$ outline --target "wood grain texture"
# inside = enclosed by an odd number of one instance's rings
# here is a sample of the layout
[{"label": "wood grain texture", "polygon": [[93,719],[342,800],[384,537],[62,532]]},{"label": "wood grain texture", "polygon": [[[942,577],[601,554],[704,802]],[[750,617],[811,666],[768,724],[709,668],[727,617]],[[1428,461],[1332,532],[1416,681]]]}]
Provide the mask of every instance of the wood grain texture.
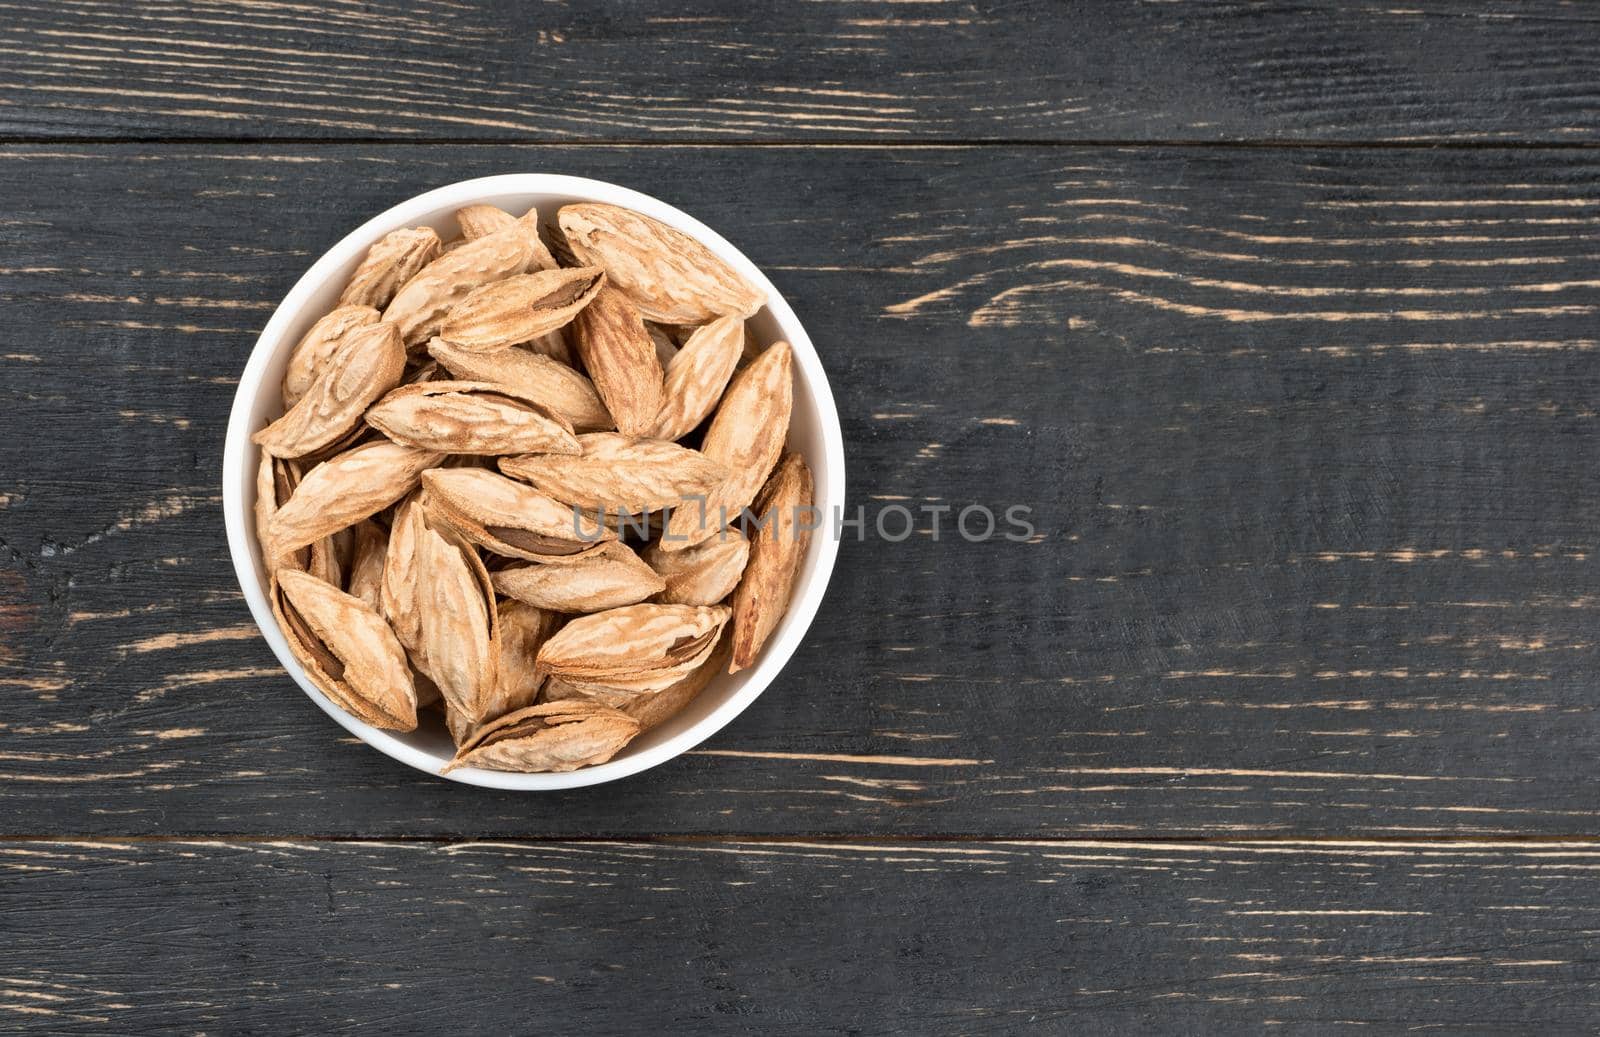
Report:
[{"label": "wood grain texture", "polygon": [[633,141],[1282,140],[1596,141],[1600,23],[1584,5],[1544,0],[1466,5],[1435,0],[1406,3],[1096,3],[842,0],[800,4],[561,2],[533,4],[447,0],[245,4],[208,0],[131,4],[84,0],[39,4],[10,0],[0,5],[0,132],[15,137],[440,138]]},{"label": "wood grain texture", "polygon": [[0,843],[0,1010],[9,1026],[52,1032],[636,1032],[646,1020],[662,1031],[708,1033],[1003,1033],[1025,1028],[1082,1034],[1397,1031],[1423,1025],[1450,1033],[1581,1032],[1597,1012],[1593,954],[1600,852],[1592,845],[1006,843],[982,845],[774,843],[283,843]]},{"label": "wood grain texture", "polygon": [[[1595,337],[1600,156],[1577,150],[737,149],[95,146],[13,146],[0,151],[0,190],[15,203],[3,228],[0,406],[0,830],[11,833],[250,833],[311,835],[766,833],[1441,834],[1594,832],[1597,451]],[[535,800],[455,787],[405,769],[343,737],[283,675],[248,620],[224,548],[217,485],[224,416],[254,334],[304,266],[349,227],[426,186],[516,168],[591,174],[653,191],[720,228],[774,276],[818,342],[843,416],[853,505],[1031,506],[1035,543],[986,542],[920,531],[899,542],[846,540],[824,610],[786,673],[745,716],[694,754],[620,786]]]}]

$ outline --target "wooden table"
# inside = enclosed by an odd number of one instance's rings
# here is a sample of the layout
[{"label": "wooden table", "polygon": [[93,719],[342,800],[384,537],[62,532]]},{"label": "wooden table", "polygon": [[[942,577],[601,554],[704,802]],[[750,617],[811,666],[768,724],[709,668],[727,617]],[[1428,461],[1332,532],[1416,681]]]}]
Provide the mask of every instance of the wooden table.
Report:
[{"label": "wooden table", "polygon": [[[1600,1013],[1599,635],[1600,23],[1582,4],[882,3],[260,3],[7,3],[0,33],[0,299],[0,1028],[76,1031],[798,1032],[1335,1032],[1577,1030]],[[770,274],[809,327],[832,378],[846,434],[851,504],[1032,506],[1035,541],[846,540],[823,612],[781,680],[735,723],[687,757],[612,787],[536,798],[461,787],[411,771],[344,737],[283,674],[247,616],[224,547],[218,485],[223,419],[257,329],[310,260],[361,220],[425,188],[472,176],[535,169],[601,177],[656,193],[720,229]]]}]

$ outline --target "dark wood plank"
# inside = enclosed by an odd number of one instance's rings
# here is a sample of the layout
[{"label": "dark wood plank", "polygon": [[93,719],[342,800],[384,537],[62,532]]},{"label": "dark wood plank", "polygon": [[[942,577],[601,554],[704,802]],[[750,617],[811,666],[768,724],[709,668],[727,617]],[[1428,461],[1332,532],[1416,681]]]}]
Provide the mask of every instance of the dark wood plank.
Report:
[{"label": "dark wood plank", "polygon": [[1452,1033],[1588,1030],[1600,1005],[1591,944],[1600,924],[1595,845],[1261,844],[671,844],[53,843],[0,843],[0,1013],[22,1032],[538,1032],[854,1033],[1146,1032],[1395,1031],[1421,1025]]},{"label": "dark wood plank", "polygon": [[805,4],[557,2],[414,0],[243,5],[220,0],[167,0],[129,5],[99,0],[0,3],[0,133],[23,137],[440,138],[633,141],[1196,140],[1497,140],[1594,142],[1599,135],[1600,23],[1584,5],[1545,0],[1464,5],[1438,0],[1402,4],[1319,2],[1090,3],[843,0]]},{"label": "dark wood plank", "polygon": [[[0,333],[0,624],[0,829],[11,833],[532,834],[765,833],[1596,833],[1596,563],[1600,156],[1578,150],[726,149],[94,146],[0,150],[0,189],[8,199]],[[824,612],[785,675],[741,720],[694,755],[613,788],[538,800],[465,789],[408,771],[345,739],[282,675],[252,630],[225,557],[216,487],[223,418],[255,331],[308,260],[359,220],[428,185],[509,169],[551,169],[615,179],[659,193],[720,227],[774,275],[820,343],[845,423],[853,503],[1032,506],[1037,543],[847,540]]]}]

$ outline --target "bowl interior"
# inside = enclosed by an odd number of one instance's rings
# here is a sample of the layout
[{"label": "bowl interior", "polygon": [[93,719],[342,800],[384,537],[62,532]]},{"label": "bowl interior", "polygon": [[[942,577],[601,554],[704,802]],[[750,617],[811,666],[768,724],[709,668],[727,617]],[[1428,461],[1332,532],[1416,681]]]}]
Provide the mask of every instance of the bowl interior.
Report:
[{"label": "bowl interior", "polygon": [[[276,627],[266,595],[267,577],[257,544],[254,517],[254,481],[260,454],[248,436],[283,411],[278,390],[293,346],[319,317],[335,306],[344,285],[372,242],[399,227],[430,225],[447,240],[457,233],[453,212],[465,204],[490,203],[517,214],[536,206],[546,223],[563,204],[596,200],[634,208],[691,234],[768,292],[769,304],[748,323],[757,343],[788,340],[795,352],[794,406],[787,448],[803,454],[814,473],[817,504],[825,517],[836,513],[844,501],[842,440],[833,400],[814,347],[787,304],[755,266],[717,234],[676,209],[648,196],[597,181],[543,174],[519,174],[450,185],[398,205],[358,228],[323,256],[292,289],[259,338],[240,383],[225,445],[224,506],[232,552],[248,604],[277,657],[310,697],[347,729],[391,756],[436,775],[455,751],[435,712],[413,733],[395,733],[369,727],[332,704],[310,683]],[[735,675],[720,675],[679,714],[637,738],[608,763],[563,774],[513,774],[465,768],[447,776],[471,784],[523,789],[560,788],[605,782],[650,767],[695,745],[731,720],[769,684],[798,645],[823,595],[837,548],[836,540],[823,528],[814,535],[796,578],[789,610],[752,667]]]}]

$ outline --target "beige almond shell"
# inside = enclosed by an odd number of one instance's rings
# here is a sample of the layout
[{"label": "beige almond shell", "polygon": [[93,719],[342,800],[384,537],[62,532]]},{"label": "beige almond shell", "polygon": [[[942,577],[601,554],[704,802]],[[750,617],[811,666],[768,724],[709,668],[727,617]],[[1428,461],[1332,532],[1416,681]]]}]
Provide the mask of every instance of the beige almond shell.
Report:
[{"label": "beige almond shell", "polygon": [[748,564],[733,597],[733,655],[728,672],[736,672],[752,664],[789,605],[794,577],[808,546],[816,517],[812,512],[814,492],[812,473],[799,453],[786,454],[758,497],[753,509],[757,522],[752,533]]},{"label": "beige almond shell", "polygon": [[602,266],[618,289],[624,291],[645,318],[666,324],[701,324],[723,315],[749,316],[765,305],[765,294],[694,238],[650,217],[622,207],[598,203],[581,203],[564,206],[557,217],[566,245],[582,263]]},{"label": "beige almond shell", "polygon": [[681,550],[707,538],[728,522],[736,521],[741,511],[751,503],[777,461],[787,436],[792,408],[792,353],[787,342],[776,342],[733,378],[702,441],[701,452],[725,466],[731,474],[708,495],[704,508],[676,508],[660,543],[665,551]]},{"label": "beige almond shell", "polygon": [[650,431],[662,404],[664,374],[653,343],[636,309],[624,295],[607,285],[572,319],[569,338],[618,429],[626,435],[642,436]]},{"label": "beige almond shell", "polygon": [[470,353],[436,337],[428,344],[429,353],[456,378],[503,386],[526,398],[540,402],[569,423],[577,432],[600,431],[614,428],[614,423],[590,380],[560,360],[522,347],[514,347],[488,354]]},{"label": "beige almond shell", "polygon": [[361,424],[362,415],[371,404],[399,384],[406,365],[406,351],[397,328],[387,322],[364,326],[345,336],[338,350],[323,364],[310,388],[284,415],[253,435],[251,440],[276,457],[296,458],[316,453],[346,437]]},{"label": "beige almond shell", "polygon": [[728,477],[728,469],[699,452],[667,441],[634,438],[615,433],[597,432],[576,437],[582,453],[563,456],[544,454],[500,458],[501,470],[536,487],[558,501],[588,510],[604,509],[608,514],[650,512],[708,496]]},{"label": "beige almond shell", "polygon": [[623,713],[591,702],[560,702],[529,706],[482,726],[460,748],[443,773],[465,766],[512,772],[565,772],[607,761],[640,732],[640,723]]},{"label": "beige almond shell", "polygon": [[665,551],[659,542],[650,544],[642,553],[643,560],[664,579],[665,587],[655,600],[665,604],[711,605],[723,602],[739,583],[749,558],[750,543],[738,526],[731,526],[714,534],[700,543],[679,551]]},{"label": "beige almond shell", "polygon": [[439,452],[417,449],[385,441],[377,441],[352,448],[312,468],[295,488],[292,496],[276,510],[267,527],[268,556],[281,554],[315,542],[372,515],[398,501],[418,485],[422,471],[437,466],[445,455]]},{"label": "beige almond shell", "polygon": [[620,680],[642,676],[686,663],[707,652],[731,614],[727,607],[698,607],[674,605],[636,604],[574,619],[542,646],[537,662],[542,672],[570,679],[598,681],[609,678]]},{"label": "beige almond shell", "polygon": [[285,408],[292,408],[313,384],[320,369],[353,331],[378,322],[380,318],[378,309],[367,305],[341,305],[317,320],[291,351],[282,385],[282,397]]},{"label": "beige almond shell", "polygon": [[497,604],[499,635],[499,661],[495,694],[484,711],[489,721],[537,702],[543,684],[543,676],[536,671],[537,654],[544,642],[560,628],[565,620],[560,614],[538,608],[516,600],[502,600]]},{"label": "beige almond shell", "polygon": [[422,656],[426,661],[426,673],[437,684],[447,706],[471,726],[482,722],[493,697],[497,679],[498,656],[496,641],[498,619],[492,587],[475,550],[456,539],[452,532],[425,524],[416,531],[419,566],[418,597]]},{"label": "beige almond shell", "polygon": [[678,681],[654,695],[638,697],[621,708],[641,724],[641,732],[650,730],[679,713],[703,691],[724,668],[731,653],[729,637],[723,636],[708,656],[692,671]]},{"label": "beige almond shell", "polygon": [[463,238],[467,241],[475,240],[504,229],[516,223],[517,217],[499,207],[488,204],[473,204],[456,210],[455,217]]},{"label": "beige almond shell", "polygon": [[666,367],[663,404],[650,434],[656,439],[678,440],[696,428],[715,410],[742,355],[745,335],[743,320],[736,317],[722,317],[695,330]]},{"label": "beige almond shell", "polygon": [[565,565],[532,564],[505,568],[491,574],[497,593],[539,608],[567,614],[588,614],[642,602],[661,591],[665,582],[626,545],[611,541],[582,558]]},{"label": "beige almond shell", "polygon": [[401,287],[441,254],[441,243],[438,235],[432,228],[424,226],[393,231],[370,247],[367,254],[350,279],[340,297],[339,305],[361,305],[381,309],[387,306]]},{"label": "beige almond shell", "polygon": [[282,569],[277,575],[273,592],[275,612],[287,641],[313,683],[337,705],[360,720],[384,729],[408,731],[416,727],[416,696],[403,649],[382,617],[365,603],[308,574]]},{"label": "beige almond shell", "polygon": [[[547,682],[547,688],[559,688],[562,694],[588,698],[620,709],[641,698],[661,693],[701,668],[711,656],[720,640],[725,640],[720,632],[700,643],[694,652],[675,662],[637,673],[589,677],[574,675],[551,676]],[[547,691],[546,699],[555,697],[556,692]]]},{"label": "beige almond shell", "polygon": [[383,319],[397,324],[408,347],[418,346],[436,334],[452,308],[475,288],[527,270],[536,258],[537,227],[520,219],[513,226],[466,243],[441,255],[423,268],[400,288],[383,313]]},{"label": "beige almond shell", "polygon": [[427,526],[420,492],[409,496],[396,507],[386,547],[380,593],[381,611],[418,670],[426,675],[428,668],[423,649],[421,607],[418,591],[422,562],[419,532]]},{"label": "beige almond shell", "polygon": [[437,336],[466,352],[490,353],[523,343],[565,327],[596,297],[605,282],[605,274],[597,267],[544,270],[510,276],[475,288],[452,307]]},{"label": "beige almond shell", "polygon": [[567,420],[536,399],[500,384],[468,381],[432,381],[403,386],[388,393],[366,412],[366,422],[397,443],[455,454],[488,455],[519,453],[577,454],[582,450]]},{"label": "beige almond shell", "polygon": [[298,481],[298,473],[289,461],[273,457],[262,450],[258,464],[254,512],[257,540],[261,547],[263,562],[269,575],[278,568],[285,567],[303,571],[308,567],[308,552],[304,547],[276,557],[268,549],[267,536],[271,521],[281,504],[289,500]]},{"label": "beige almond shell", "polygon": [[482,467],[439,468],[423,474],[428,513],[458,531],[462,537],[499,556],[549,563],[571,563],[597,550],[603,543],[615,540],[617,535],[585,516],[527,486]]}]

